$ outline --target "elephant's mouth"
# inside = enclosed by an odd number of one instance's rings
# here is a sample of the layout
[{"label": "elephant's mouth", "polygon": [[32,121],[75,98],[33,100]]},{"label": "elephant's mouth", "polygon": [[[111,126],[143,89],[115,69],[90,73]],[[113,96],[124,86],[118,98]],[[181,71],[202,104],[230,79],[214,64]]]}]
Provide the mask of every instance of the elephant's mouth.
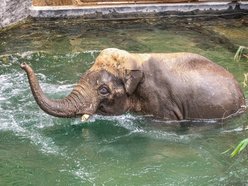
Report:
[{"label": "elephant's mouth", "polygon": [[100,105],[97,111],[98,114],[103,115],[109,115],[109,113],[104,105]]},{"label": "elephant's mouth", "polygon": [[90,106],[88,107],[85,108],[87,109],[83,109],[82,108],[83,112],[81,112],[78,114],[76,115],[79,115],[81,117],[81,121],[84,122],[88,121],[89,120],[91,116],[95,114],[97,110],[97,104],[90,104]]},{"label": "elephant's mouth", "polygon": [[89,121],[89,119],[94,113],[102,115],[107,115],[111,114],[107,111],[107,109],[104,105],[100,105],[98,109],[93,113],[91,112],[87,112],[87,111],[81,114],[80,117],[81,115],[81,120],[82,122],[86,122],[88,119]]}]

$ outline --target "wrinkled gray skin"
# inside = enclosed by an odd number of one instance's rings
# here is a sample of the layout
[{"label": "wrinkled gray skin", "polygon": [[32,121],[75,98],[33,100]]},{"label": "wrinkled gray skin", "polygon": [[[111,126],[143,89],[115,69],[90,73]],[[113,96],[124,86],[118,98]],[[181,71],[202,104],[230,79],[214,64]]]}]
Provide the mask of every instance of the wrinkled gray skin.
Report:
[{"label": "wrinkled gray skin", "polygon": [[27,73],[31,89],[37,104],[48,114],[59,117],[74,117],[81,116],[85,114],[91,115],[95,114],[110,115],[119,115],[129,111],[131,112],[148,115],[152,115],[157,118],[173,120],[194,119],[217,119],[226,118],[245,109],[245,99],[243,94],[239,85],[232,75],[222,67],[199,55],[190,53],[164,53],[136,54],[117,49],[110,48],[102,51],[96,60],[94,65],[85,73],[69,95],[61,100],[51,100],[45,96],[41,89],[34,73],[30,66],[23,64],[21,66]]}]

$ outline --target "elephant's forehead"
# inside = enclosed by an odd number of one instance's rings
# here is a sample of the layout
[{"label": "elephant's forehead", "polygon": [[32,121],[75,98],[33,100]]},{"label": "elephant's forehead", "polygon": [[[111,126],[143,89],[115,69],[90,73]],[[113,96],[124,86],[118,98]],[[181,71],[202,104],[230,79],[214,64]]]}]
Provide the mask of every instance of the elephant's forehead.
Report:
[{"label": "elephant's forehead", "polygon": [[96,59],[95,63],[91,68],[92,71],[96,71],[103,70],[103,69],[110,72],[111,73],[116,75],[120,73],[123,73],[126,68],[126,66],[130,63],[131,55],[127,52],[122,50],[116,49],[104,49]]},{"label": "elephant's forehead", "polygon": [[91,68],[92,71],[96,71],[105,70],[115,75],[118,73],[120,73],[124,71],[125,69],[123,64],[122,64],[123,62],[113,60],[112,58],[108,57],[102,57],[102,56],[97,58],[95,63]]},{"label": "elephant's forehead", "polygon": [[138,70],[142,66],[143,62],[147,61],[150,57],[150,54],[132,54],[128,52],[123,50],[115,49],[109,48],[111,49],[106,49],[102,51],[98,57],[96,59],[95,63],[92,67],[91,69],[94,70],[104,69],[114,74],[124,73],[126,69],[127,70]]}]

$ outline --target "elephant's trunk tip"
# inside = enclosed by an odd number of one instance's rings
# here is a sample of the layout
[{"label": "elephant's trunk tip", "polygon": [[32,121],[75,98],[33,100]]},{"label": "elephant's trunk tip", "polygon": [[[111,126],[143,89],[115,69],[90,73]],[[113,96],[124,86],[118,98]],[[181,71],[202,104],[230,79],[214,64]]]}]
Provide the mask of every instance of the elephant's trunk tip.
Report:
[{"label": "elephant's trunk tip", "polygon": [[27,64],[24,62],[25,63],[21,63],[20,66],[20,67],[28,73],[29,73],[33,72],[32,68]]},{"label": "elephant's trunk tip", "polygon": [[21,63],[20,66],[21,68],[25,70],[26,69],[28,65],[24,62],[25,63]]}]

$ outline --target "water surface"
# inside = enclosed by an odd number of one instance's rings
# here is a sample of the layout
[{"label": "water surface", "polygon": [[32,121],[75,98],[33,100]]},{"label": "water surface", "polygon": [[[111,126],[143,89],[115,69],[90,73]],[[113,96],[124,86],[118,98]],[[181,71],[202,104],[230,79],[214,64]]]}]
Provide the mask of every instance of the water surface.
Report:
[{"label": "water surface", "polygon": [[[222,122],[209,121],[208,123],[194,122],[192,127],[180,127],[179,123],[161,121],[151,118],[127,114],[120,116],[112,117],[94,116],[88,123],[82,123],[77,119],[68,119],[56,118],[48,115],[38,108],[31,94],[26,75],[19,67],[20,62],[26,62],[32,65],[38,75],[42,87],[50,98],[59,98],[68,94],[82,73],[86,71],[93,63],[100,50],[109,47],[115,47],[134,52],[176,52],[185,51],[198,53],[207,57],[228,69],[243,86],[244,74],[248,72],[248,62],[244,59],[238,63],[232,59],[239,44],[248,46],[248,37],[247,16],[234,19],[224,19],[219,18],[205,20],[189,18],[179,19],[150,19],[122,21],[89,21],[80,19],[68,20],[43,20],[29,21],[12,29],[0,33],[0,185],[244,185],[248,184],[247,177],[248,168],[247,157],[247,151],[234,158],[230,158],[230,152],[222,154],[228,149],[232,148],[248,135],[247,130],[243,131],[247,122],[247,114]],[[246,97],[248,97],[248,89],[244,87]]]}]

